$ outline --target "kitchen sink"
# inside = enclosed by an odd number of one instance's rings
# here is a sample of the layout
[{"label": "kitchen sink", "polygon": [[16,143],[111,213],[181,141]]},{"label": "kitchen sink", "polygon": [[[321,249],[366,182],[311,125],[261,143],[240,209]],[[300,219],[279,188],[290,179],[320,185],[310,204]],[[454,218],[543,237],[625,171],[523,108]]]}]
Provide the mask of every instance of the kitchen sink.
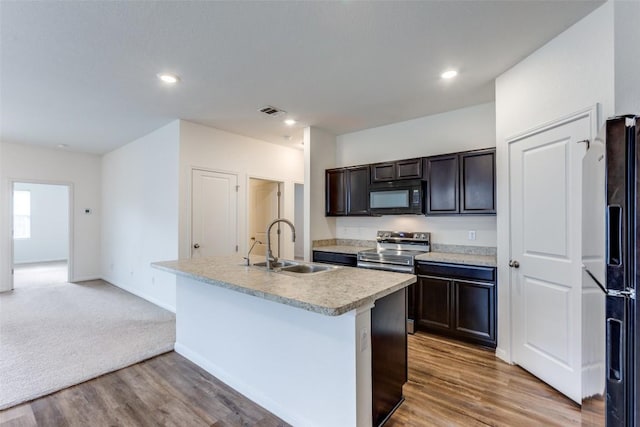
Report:
[{"label": "kitchen sink", "polygon": [[[280,260],[280,261],[273,263],[272,261],[271,266],[272,268],[277,269],[292,266],[296,266],[300,264],[298,263],[293,261],[285,260]],[[260,267],[266,267],[266,261],[262,261],[264,262],[257,262],[252,264],[253,266]]]},{"label": "kitchen sink", "polygon": [[[303,263],[287,260],[280,260],[276,263],[272,263],[272,271],[280,273],[310,274],[333,270],[340,267],[320,264]],[[258,262],[251,265],[257,267],[266,268],[266,262]]]},{"label": "kitchen sink", "polygon": [[280,272],[300,273],[305,274],[321,272],[331,270],[337,268],[331,266],[311,264],[299,264],[281,268]]}]

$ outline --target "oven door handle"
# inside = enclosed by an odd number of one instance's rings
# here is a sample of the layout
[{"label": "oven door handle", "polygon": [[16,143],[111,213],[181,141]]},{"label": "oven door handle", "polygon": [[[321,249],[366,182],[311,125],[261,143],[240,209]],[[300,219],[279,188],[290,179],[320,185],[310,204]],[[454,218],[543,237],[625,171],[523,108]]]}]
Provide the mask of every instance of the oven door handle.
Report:
[{"label": "oven door handle", "polygon": [[407,266],[397,265],[385,263],[384,264],[380,263],[364,262],[358,261],[357,267],[361,268],[374,269],[379,270],[396,272],[403,273],[414,274],[414,266]]},{"label": "oven door handle", "polygon": [[375,257],[359,256],[358,259],[359,263],[361,261],[367,263],[376,264],[393,265],[397,265],[414,266],[414,260],[400,261],[401,262],[396,261],[392,261]]}]

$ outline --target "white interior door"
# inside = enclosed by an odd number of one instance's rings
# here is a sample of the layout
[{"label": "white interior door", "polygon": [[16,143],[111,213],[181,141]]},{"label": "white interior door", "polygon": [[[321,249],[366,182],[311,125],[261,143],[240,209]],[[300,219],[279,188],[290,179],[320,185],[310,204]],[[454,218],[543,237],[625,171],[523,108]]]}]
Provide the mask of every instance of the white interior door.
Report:
[{"label": "white interior door", "polygon": [[510,179],[511,267],[513,329],[513,354],[515,362],[575,401],[581,402],[582,334],[581,321],[581,260],[582,158],[585,152],[585,144],[576,143],[591,136],[590,117],[582,115],[575,119],[509,142]]},{"label": "white interior door", "polygon": [[192,258],[221,255],[229,255],[237,252],[237,175],[194,169],[192,173],[192,245],[191,254]]}]

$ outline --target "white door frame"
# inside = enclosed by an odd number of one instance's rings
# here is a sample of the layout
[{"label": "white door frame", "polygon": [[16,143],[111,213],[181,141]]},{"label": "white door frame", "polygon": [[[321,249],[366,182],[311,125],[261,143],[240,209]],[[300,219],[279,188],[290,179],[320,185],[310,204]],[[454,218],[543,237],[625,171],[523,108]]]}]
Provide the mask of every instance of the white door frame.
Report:
[{"label": "white door frame", "polygon": [[[240,246],[241,252],[246,254],[250,246],[247,246],[243,251],[244,245],[249,245],[248,240],[250,238],[249,233],[251,228],[250,219],[251,213],[248,208],[250,205],[250,195],[251,197],[250,184],[251,180],[257,180],[279,184],[281,195],[279,198],[279,210],[280,212],[279,217],[286,217],[285,212],[286,211],[285,206],[286,201],[285,192],[286,183],[282,180],[251,175],[247,175],[245,198],[246,213],[245,218],[245,233],[246,237],[244,242],[241,242]],[[280,243],[284,243],[280,236]]]},{"label": "white door frame", "polygon": [[17,183],[66,186],[68,189],[68,238],[67,282],[74,282],[74,266],[75,262],[74,239],[74,186],[72,182],[51,180],[39,180],[11,178],[8,181],[8,197],[9,201],[8,205],[9,209],[8,221],[8,234],[10,241],[10,254],[8,258],[10,263],[9,267],[11,290],[14,290],[14,276],[13,272],[14,262],[14,250],[13,227],[14,223],[13,214],[13,197],[14,185]]},{"label": "white door frame", "polygon": [[[506,300],[506,304],[498,304],[498,327],[500,332],[498,336],[498,346],[496,350],[496,356],[509,363],[513,364],[513,336],[514,330],[512,326],[513,318],[512,310],[513,300],[513,284],[511,280],[511,269],[507,266],[512,253],[511,240],[511,221],[510,201],[511,184],[509,180],[511,173],[509,160],[510,156],[511,144],[522,139],[578,119],[585,116],[589,117],[591,126],[591,136],[595,137],[599,125],[602,121],[600,103],[577,111],[560,118],[549,121],[520,133],[515,134],[505,138],[505,144],[498,148],[498,157],[502,159],[500,164],[503,165],[498,172],[499,181],[498,240],[498,258],[497,263],[499,283],[498,289],[502,288],[506,294],[499,295],[498,302],[501,299]],[[500,196],[501,192],[505,194],[504,198]],[[500,251],[500,247],[508,249]],[[506,229],[506,233],[500,231]],[[508,338],[504,339],[505,334]]]}]

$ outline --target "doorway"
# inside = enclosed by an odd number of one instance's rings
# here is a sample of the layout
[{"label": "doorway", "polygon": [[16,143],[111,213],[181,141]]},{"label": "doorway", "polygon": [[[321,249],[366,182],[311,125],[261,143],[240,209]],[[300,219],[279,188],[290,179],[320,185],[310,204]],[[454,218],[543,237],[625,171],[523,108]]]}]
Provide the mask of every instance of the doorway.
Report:
[{"label": "doorway", "polygon": [[13,289],[44,287],[71,281],[70,254],[71,231],[70,210],[70,186],[65,184],[56,184],[14,181],[12,185],[12,255]]},{"label": "doorway", "polygon": [[[274,219],[282,217],[283,213],[283,197],[282,193],[283,183],[281,182],[255,178],[249,178],[248,211],[248,234],[249,238],[248,249],[256,243],[251,253],[258,256],[266,256],[266,247],[267,239],[266,230],[268,226]],[[282,246],[281,223],[272,228],[270,237],[271,249],[274,255],[280,258],[283,250]]]}]

